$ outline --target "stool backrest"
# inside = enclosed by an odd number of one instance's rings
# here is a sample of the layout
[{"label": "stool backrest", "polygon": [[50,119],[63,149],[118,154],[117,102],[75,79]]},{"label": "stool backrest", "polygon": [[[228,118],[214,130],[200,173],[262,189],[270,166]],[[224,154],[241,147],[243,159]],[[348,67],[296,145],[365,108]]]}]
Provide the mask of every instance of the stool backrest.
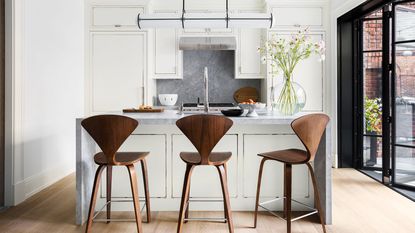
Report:
[{"label": "stool backrest", "polygon": [[134,119],[125,116],[115,115],[97,115],[85,119],[80,123],[84,128],[91,136],[102,150],[106,157],[108,165],[117,165],[118,163],[115,159],[115,154],[124,142],[138,126],[138,121]]},{"label": "stool backrest", "polygon": [[320,144],[321,138],[325,131],[327,125],[330,120],[328,116],[324,114],[311,114],[295,119],[291,124],[291,126],[294,131],[306,148],[309,156],[307,161],[313,161],[317,152],[319,144]]},{"label": "stool backrest", "polygon": [[189,116],[179,119],[176,123],[177,126],[192,143],[194,145],[201,156],[201,165],[209,165],[210,163],[209,156],[213,149],[220,140],[233,125],[233,121],[228,118],[221,116],[209,115],[203,114],[205,115],[193,115]]}]

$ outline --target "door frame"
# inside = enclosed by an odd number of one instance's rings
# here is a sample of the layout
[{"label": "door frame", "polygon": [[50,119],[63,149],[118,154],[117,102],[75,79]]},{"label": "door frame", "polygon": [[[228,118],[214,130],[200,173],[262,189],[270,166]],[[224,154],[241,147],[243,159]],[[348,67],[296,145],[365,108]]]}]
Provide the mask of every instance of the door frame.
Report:
[{"label": "door frame", "polygon": [[5,31],[5,0],[0,0],[0,207],[5,206],[5,139],[5,82],[5,38],[6,40]]}]

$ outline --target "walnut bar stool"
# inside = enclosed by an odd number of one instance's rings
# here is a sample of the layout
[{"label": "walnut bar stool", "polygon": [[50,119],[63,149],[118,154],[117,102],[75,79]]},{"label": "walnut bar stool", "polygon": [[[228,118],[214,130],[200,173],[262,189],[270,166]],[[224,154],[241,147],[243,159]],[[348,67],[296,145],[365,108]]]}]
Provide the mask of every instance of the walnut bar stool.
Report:
[{"label": "walnut bar stool", "polygon": [[[290,149],[257,154],[263,158],[260,164],[257,189],[256,201],[254,217],[254,227],[256,228],[257,224],[258,206],[260,206],[274,215],[280,217],[261,205],[266,203],[259,203],[262,174],[265,161],[270,160],[278,161],[284,163],[284,213],[287,224],[287,233],[291,233],[291,222],[313,214],[318,214],[322,225],[323,231],[326,232],[320,200],[320,196],[318,190],[316,178],[311,163],[314,159],[322,136],[329,121],[329,117],[324,114],[311,114],[298,118],[291,123],[291,127],[304,145],[307,151],[296,149]],[[310,207],[306,205],[305,206],[313,210],[313,212],[304,215],[293,219],[291,213],[291,201],[304,205],[304,204],[292,199],[292,165],[298,165],[300,164],[306,164],[309,170],[314,188],[315,202],[316,209]],[[280,198],[265,202],[268,203],[281,199]]]},{"label": "walnut bar stool", "polygon": [[120,147],[124,142],[138,126],[138,122],[131,118],[118,115],[98,115],[83,120],[81,124],[84,128],[91,136],[102,150],[94,156],[94,161],[99,166],[96,172],[92,192],[86,229],[86,232],[90,232],[92,222],[99,213],[95,214],[95,208],[99,185],[104,168],[107,168],[107,201],[103,208],[107,206],[107,219],[99,219],[108,223],[112,220],[116,221],[116,219],[111,219],[111,202],[118,202],[111,200],[112,166],[126,166],[129,173],[135,214],[135,219],[138,233],[142,233],[141,217],[138,190],[138,186],[136,176],[135,163],[140,162],[142,167],[145,195],[145,201],[147,216],[147,222],[151,221],[149,193],[147,167],[145,158],[150,152],[117,152]]},{"label": "walnut bar stool", "polygon": [[198,152],[181,152],[180,155],[181,159],[187,164],[184,180],[179,217],[178,222],[177,233],[180,233],[183,225],[183,221],[192,220],[208,220],[206,219],[192,219],[188,217],[190,182],[192,171],[196,166],[205,165],[215,166],[219,173],[224,201],[225,223],[227,220],[228,224],[229,232],[234,233],[227,180],[227,161],[231,158],[232,152],[212,152],[213,149],[220,140],[233,125],[233,121],[225,117],[205,114],[206,115],[193,115],[182,118],[176,122],[177,126],[192,143],[194,145]]}]

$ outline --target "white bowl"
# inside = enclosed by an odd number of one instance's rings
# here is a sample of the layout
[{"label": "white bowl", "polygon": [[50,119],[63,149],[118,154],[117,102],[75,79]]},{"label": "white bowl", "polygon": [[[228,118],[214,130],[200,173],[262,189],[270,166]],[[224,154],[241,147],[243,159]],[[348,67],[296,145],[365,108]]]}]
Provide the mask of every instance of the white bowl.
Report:
[{"label": "white bowl", "polygon": [[256,104],[255,102],[256,109],[264,109],[266,106],[266,104],[264,103],[257,102]]},{"label": "white bowl", "polygon": [[176,94],[159,94],[159,100],[162,105],[167,106],[174,106],[176,104],[178,97],[178,95]]}]

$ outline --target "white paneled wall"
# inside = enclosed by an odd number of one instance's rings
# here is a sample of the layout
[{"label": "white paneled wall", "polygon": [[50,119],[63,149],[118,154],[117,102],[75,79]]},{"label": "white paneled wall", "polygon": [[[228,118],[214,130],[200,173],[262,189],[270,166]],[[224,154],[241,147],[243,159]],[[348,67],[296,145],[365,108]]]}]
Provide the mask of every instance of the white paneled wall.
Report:
[{"label": "white paneled wall", "polygon": [[84,62],[83,31],[84,23],[83,18],[84,4],[82,0],[41,0],[37,1],[21,0],[13,3],[10,10],[16,13],[14,22],[19,24],[14,26],[14,37],[13,52],[14,73],[10,76],[12,92],[12,108],[11,117],[13,134],[7,136],[12,136],[12,149],[8,152],[10,157],[9,164],[12,168],[8,172],[7,176],[14,177],[11,186],[7,188],[10,194],[6,204],[11,205],[18,204],[30,196],[71,173],[75,171],[75,118],[83,115],[84,95]]}]

